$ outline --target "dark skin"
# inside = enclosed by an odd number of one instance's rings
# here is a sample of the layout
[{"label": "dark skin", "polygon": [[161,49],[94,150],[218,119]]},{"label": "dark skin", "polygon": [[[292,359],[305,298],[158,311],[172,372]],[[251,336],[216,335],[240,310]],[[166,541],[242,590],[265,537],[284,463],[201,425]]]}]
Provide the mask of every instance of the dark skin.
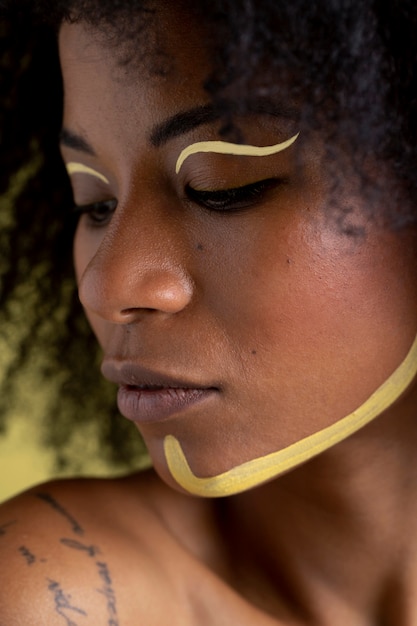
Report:
[{"label": "dark skin", "polygon": [[[165,434],[174,434],[182,441],[190,464],[198,476],[213,476],[251,459],[279,449],[334,422],[361,404],[403,360],[417,332],[417,304],[415,240],[413,232],[389,232],[366,219],[356,181],[346,173],[345,195],[356,206],[352,219],[366,229],[366,236],[353,241],[325,216],[328,185],[320,159],[320,137],[300,145],[301,167],[297,167],[294,150],[264,158],[197,155],[189,158],[179,176],[173,171],[180,151],[194,142],[218,139],[219,123],[211,122],[155,147],[149,139],[155,126],[182,111],[207,103],[201,83],[208,70],[199,29],[184,15],[163,10],[159,24],[175,68],[167,78],[121,73],[108,51],[83,24],[61,27],[60,46],[65,88],[65,128],[88,142],[94,152],[63,146],[66,162],[80,162],[106,178],[107,184],[92,174],[72,174],[76,204],[118,200],[98,225],[95,213],[82,215],[76,235],[74,253],[81,300],[104,354],[104,363],[132,360],[156,371],[187,376],[219,390],[209,401],[166,420],[139,424],[157,470],[123,479],[57,482],[34,489],[0,508],[0,554],[4,568],[0,596],[0,614],[7,625],[24,624],[216,625],[334,626],[411,625],[417,622],[416,506],[417,474],[414,461],[417,438],[414,383],[393,407],[349,439],[280,478],[234,497],[208,501],[183,494],[168,471],[162,445]],[[226,215],[183,197],[185,182],[197,189],[226,189],[270,178],[288,181],[274,186],[242,211]],[[291,129],[285,123],[256,115],[240,121],[248,143],[261,146],[284,141]]]}]

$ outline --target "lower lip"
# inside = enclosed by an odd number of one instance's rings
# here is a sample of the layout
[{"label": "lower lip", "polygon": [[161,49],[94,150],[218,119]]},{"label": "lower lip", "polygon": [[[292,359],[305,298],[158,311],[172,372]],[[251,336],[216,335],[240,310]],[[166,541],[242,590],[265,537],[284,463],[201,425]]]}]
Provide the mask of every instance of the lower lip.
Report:
[{"label": "lower lip", "polygon": [[136,387],[126,386],[119,387],[117,399],[118,407],[122,415],[128,419],[137,423],[151,423],[165,420],[203,401],[214,394],[214,389],[165,388],[161,389],[140,389]]}]

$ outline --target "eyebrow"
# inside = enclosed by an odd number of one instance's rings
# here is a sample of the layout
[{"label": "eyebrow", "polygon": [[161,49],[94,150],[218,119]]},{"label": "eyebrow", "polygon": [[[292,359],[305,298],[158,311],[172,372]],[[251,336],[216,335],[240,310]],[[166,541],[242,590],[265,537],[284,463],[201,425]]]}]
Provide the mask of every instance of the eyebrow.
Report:
[{"label": "eyebrow", "polygon": [[96,156],[95,151],[85,138],[65,128],[62,128],[59,137],[60,144],[63,146],[80,151],[92,156]]},{"label": "eyebrow", "polygon": [[[186,133],[202,125],[209,124],[221,119],[224,113],[210,104],[196,107],[176,114],[153,127],[149,136],[149,140],[154,147],[159,147],[165,144],[169,140]],[[247,109],[247,113],[251,113],[267,115],[271,115],[278,118],[296,121],[299,117],[299,112],[294,108],[282,105],[267,99],[260,98],[248,103]],[[61,131],[59,139],[62,146],[68,147],[92,156],[96,156],[94,149],[84,137],[75,133],[64,127]]]},{"label": "eyebrow", "polygon": [[220,114],[216,111],[212,105],[203,105],[186,111],[180,112],[153,127],[149,137],[152,145],[158,147],[164,144],[169,140],[178,136],[186,133],[202,125],[211,123],[220,118]]},{"label": "eyebrow", "polygon": [[[209,124],[222,118],[225,112],[215,107],[211,104],[207,104],[179,113],[156,125],[152,130],[149,138],[152,145],[158,147],[164,144],[169,140],[205,124]],[[299,111],[294,107],[282,105],[267,98],[256,98],[251,101],[247,102],[246,113],[269,115],[279,118],[295,121],[299,118]]]},{"label": "eyebrow", "polygon": [[[164,144],[170,139],[186,133],[201,125],[212,123],[221,117],[211,105],[203,105],[177,114],[154,126],[150,134],[149,139],[153,146],[158,147]],[[61,145],[84,153],[92,156],[96,156],[94,149],[85,138],[63,127],[59,136],[59,140]]]}]

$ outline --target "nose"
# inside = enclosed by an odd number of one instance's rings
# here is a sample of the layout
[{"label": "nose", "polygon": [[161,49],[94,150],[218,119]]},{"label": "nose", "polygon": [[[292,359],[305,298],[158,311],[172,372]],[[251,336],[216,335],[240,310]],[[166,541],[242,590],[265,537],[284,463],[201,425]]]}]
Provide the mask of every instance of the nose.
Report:
[{"label": "nose", "polygon": [[99,241],[91,241],[98,235],[92,235],[90,230],[79,225],[75,243],[75,257],[80,301],[88,313],[92,313],[107,321],[118,324],[130,324],[147,313],[158,313],[162,315],[172,315],[180,312],[191,302],[193,291],[193,283],[184,266],[183,259],[186,255],[178,235],[178,229],[156,220],[151,224],[137,218],[131,219],[125,214],[119,217],[115,214]]}]

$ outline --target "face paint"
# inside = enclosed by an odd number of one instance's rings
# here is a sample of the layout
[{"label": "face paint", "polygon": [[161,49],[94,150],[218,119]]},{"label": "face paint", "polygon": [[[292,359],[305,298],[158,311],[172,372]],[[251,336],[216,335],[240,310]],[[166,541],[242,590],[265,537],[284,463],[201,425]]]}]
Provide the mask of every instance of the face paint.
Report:
[{"label": "face paint", "polygon": [[105,176],[99,172],[81,163],[75,162],[68,162],[66,166],[67,171],[70,176],[76,173],[81,173],[93,176],[97,178],[106,184],[109,184],[109,180]]},{"label": "face paint", "polygon": [[230,496],[254,487],[279,475],[310,459],[343,440],[360,429],[386,410],[401,396],[417,375],[417,336],[408,354],[404,360],[388,379],[357,409],[334,424],[295,443],[282,450],[251,460],[217,476],[202,478],[195,476],[189,466],[178,439],[170,435],[164,439],[164,450],[168,467],[175,481],[185,490],[194,495],[205,497],[215,497]]},{"label": "face paint", "polygon": [[198,142],[191,145],[184,149],[179,156],[176,165],[176,173],[178,174],[185,160],[193,154],[202,152],[224,154],[248,156],[268,156],[282,151],[288,148],[295,142],[299,135],[298,133],[286,141],[270,146],[260,147],[249,145],[231,143],[220,141],[214,141]]}]

